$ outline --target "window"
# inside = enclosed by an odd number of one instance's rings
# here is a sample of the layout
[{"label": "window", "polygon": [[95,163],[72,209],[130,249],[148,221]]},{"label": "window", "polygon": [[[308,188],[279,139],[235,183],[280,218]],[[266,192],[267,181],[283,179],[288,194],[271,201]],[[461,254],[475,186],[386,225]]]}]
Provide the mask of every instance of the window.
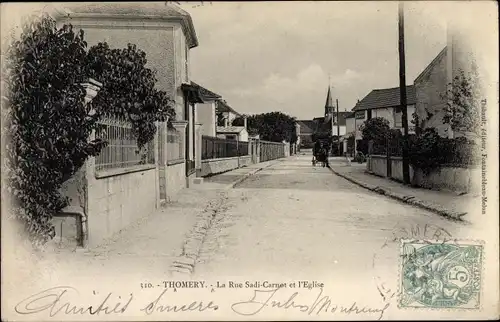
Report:
[{"label": "window", "polygon": [[368,110],[367,113],[367,118],[369,121],[372,117],[372,110]]},{"label": "window", "polygon": [[397,128],[401,128],[402,126],[402,111],[401,107],[396,107],[398,108],[394,108],[394,115],[395,127]]},{"label": "window", "polygon": [[365,111],[363,110],[361,111],[356,111],[355,118],[358,119],[365,119]]}]

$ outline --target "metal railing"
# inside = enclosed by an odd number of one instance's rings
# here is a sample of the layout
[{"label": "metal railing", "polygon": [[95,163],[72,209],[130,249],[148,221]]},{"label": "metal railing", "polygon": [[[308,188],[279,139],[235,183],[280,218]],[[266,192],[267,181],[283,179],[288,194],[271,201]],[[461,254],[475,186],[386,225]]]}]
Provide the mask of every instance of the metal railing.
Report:
[{"label": "metal railing", "polygon": [[273,160],[285,157],[285,148],[283,143],[277,142],[264,141],[260,141],[260,162],[264,162],[266,161]]},{"label": "metal railing", "polygon": [[153,139],[140,149],[138,148],[137,141],[133,132],[132,126],[130,122],[123,118],[109,115],[105,115],[97,122],[96,133],[96,138],[102,139],[108,142],[107,145],[95,159],[95,167],[96,171],[115,169],[122,169],[138,165],[150,164],[155,165],[154,143]]},{"label": "metal railing", "polygon": [[220,138],[207,136],[202,136],[202,160],[224,158],[241,156],[245,156],[249,154],[249,146],[248,142],[239,141],[235,140]]}]

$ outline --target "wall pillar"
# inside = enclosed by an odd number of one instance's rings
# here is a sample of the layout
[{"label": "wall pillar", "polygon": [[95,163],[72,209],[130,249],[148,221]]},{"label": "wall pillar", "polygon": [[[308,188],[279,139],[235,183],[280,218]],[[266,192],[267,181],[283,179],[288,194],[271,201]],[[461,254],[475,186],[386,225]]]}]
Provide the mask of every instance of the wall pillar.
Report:
[{"label": "wall pillar", "polygon": [[202,124],[200,123],[195,123],[195,147],[196,151],[195,156],[196,156],[195,161],[195,169],[197,170],[201,170],[202,166]]},{"label": "wall pillar", "polygon": [[[87,247],[91,234],[89,224],[89,210],[88,189],[91,189],[94,181],[95,181],[95,157],[89,157],[80,170],[84,179],[80,188],[83,195],[82,201],[83,215],[81,219],[81,247]],[[103,85],[103,84],[93,79],[89,79],[86,83],[80,84],[86,91],[85,104],[89,104],[97,95]],[[95,130],[92,130],[89,136],[89,141],[93,141],[95,138]],[[89,115],[94,115],[96,110],[92,108],[89,113]]]},{"label": "wall pillar", "polygon": [[168,146],[167,141],[168,121],[168,117],[164,122],[158,122],[157,130],[158,144],[159,144],[156,148],[158,152],[158,159],[157,163],[159,195],[160,204],[162,200],[167,200],[167,170],[167,148]]},{"label": "wall pillar", "polygon": [[159,158],[160,154],[159,148],[160,150],[159,143],[159,135],[161,135],[158,130],[160,128],[159,123],[160,122],[156,121],[155,126],[157,130],[153,140],[154,142],[154,148],[155,170],[155,189],[156,197],[155,195],[156,205],[156,209],[160,208],[161,204],[160,195],[160,183],[159,172],[160,162]]},{"label": "wall pillar", "polygon": [[176,131],[180,132],[180,137],[181,143],[179,148],[180,148],[182,159],[186,160],[185,149],[186,143],[185,136],[188,123],[188,122],[183,120],[179,120],[177,121],[173,121],[171,122]]},{"label": "wall pillar", "polygon": [[256,163],[260,163],[260,152],[261,148],[260,139],[256,139],[255,141],[256,145]]}]

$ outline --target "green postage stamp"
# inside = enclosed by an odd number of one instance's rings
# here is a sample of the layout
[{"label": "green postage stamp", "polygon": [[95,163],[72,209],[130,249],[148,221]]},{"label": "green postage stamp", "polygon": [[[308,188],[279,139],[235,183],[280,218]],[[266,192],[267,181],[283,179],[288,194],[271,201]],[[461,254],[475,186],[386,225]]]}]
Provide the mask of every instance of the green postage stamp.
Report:
[{"label": "green postage stamp", "polygon": [[399,304],[400,308],[465,309],[479,309],[482,280],[483,246],[479,243],[451,243],[420,241],[403,241],[401,251],[400,293]]}]

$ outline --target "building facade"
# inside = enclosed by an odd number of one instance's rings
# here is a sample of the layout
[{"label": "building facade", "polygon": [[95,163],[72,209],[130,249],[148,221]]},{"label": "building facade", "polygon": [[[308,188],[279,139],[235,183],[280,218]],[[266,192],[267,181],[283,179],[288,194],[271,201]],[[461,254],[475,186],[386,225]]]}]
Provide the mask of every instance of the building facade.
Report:
[{"label": "building facade", "polygon": [[[391,129],[396,129],[403,130],[402,117],[402,110],[400,104],[400,90],[399,86],[394,88],[384,89],[377,89],[373,90],[359,102],[356,105],[353,109],[354,115],[354,133],[357,141],[362,139],[362,133],[361,129],[364,122],[370,119],[380,117],[387,120]],[[414,85],[406,86],[407,102],[408,128],[410,134],[415,133],[415,127],[411,122],[412,116],[415,111],[416,99]]]},{"label": "building facade", "polygon": [[[195,175],[196,131],[194,102],[203,102],[190,84],[189,73],[189,51],[199,45],[190,15],[177,6],[163,3],[102,3],[68,4],[64,3],[54,7],[51,14],[59,26],[70,23],[77,29],[83,29],[89,47],[105,41],[113,50],[127,48],[128,44],[134,44],[146,53],[148,62],[146,66],[156,72],[157,88],[166,92],[169,97],[175,101],[176,119],[171,120],[177,136],[174,154],[176,160],[167,160],[165,149],[160,149],[156,138],[148,147],[148,163],[140,165],[127,165],[126,160],[120,164],[105,164],[114,168],[102,169],[98,158],[90,158],[81,172],[67,185],[85,185],[88,192],[83,196],[69,196],[70,198],[84,200],[81,205],[88,246],[95,246],[138,219],[151,213],[159,207],[162,194],[164,199],[188,186]],[[158,133],[166,134],[161,145],[167,146],[166,124],[159,124]],[[127,123],[107,124],[127,132]],[[80,191],[69,186],[67,191]]]},{"label": "building facade", "polygon": [[447,29],[447,45],[441,51],[417,77],[414,81],[414,85],[416,93],[416,114],[418,118],[419,125],[422,129],[429,128],[435,128],[440,136],[450,138],[469,134],[458,130],[453,131],[449,124],[445,124],[443,120],[447,113],[447,107],[451,103],[448,91],[452,89],[452,83],[454,78],[458,76],[463,71],[466,77],[470,76],[473,78],[476,71],[477,73],[476,58],[477,55],[471,47],[468,40],[454,28]]}]

